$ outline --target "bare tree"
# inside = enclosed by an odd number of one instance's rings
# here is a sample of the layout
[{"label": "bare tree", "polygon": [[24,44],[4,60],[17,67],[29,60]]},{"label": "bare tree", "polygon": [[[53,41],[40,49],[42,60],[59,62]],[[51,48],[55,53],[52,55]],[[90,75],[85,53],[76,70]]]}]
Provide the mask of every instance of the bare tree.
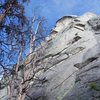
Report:
[{"label": "bare tree", "polygon": [[[38,19],[36,19],[36,16],[34,15],[32,20],[32,26],[30,30],[30,49],[29,49],[29,54],[31,54],[33,52],[34,46],[35,45],[35,41],[39,40],[40,41],[40,40],[43,40],[45,37],[44,33],[43,33],[44,31],[42,32],[42,31],[39,31],[42,28],[43,28],[42,25],[45,20],[44,20],[44,18],[40,17]],[[36,27],[33,32],[34,24],[35,22],[38,22],[35,24],[36,25]],[[40,37],[37,37],[38,34]],[[37,25],[36,25],[37,24]]]},{"label": "bare tree", "polygon": [[[6,81],[0,81],[0,87],[2,88],[6,88],[4,87],[9,86],[10,88],[10,100],[14,100],[15,97],[16,99],[17,100],[24,100],[27,95],[27,90],[29,86],[30,81],[35,79],[35,74],[39,71],[43,69],[44,68],[42,68],[35,70],[37,62],[38,62],[41,57],[43,50],[42,51],[43,46],[41,46],[41,42],[45,39],[46,28],[44,27],[44,23],[47,21],[42,17],[38,16],[34,14],[32,18],[32,20],[28,20],[24,14],[24,6],[19,2],[24,2],[29,0],[3,0],[5,1],[1,0],[0,3],[0,68],[1,66],[2,70],[0,70],[0,75],[3,76],[3,79],[1,79]],[[27,53],[28,56],[27,56],[26,60],[29,56],[29,61],[24,63],[23,58],[25,58],[26,56],[23,57],[23,55],[29,48],[29,50]],[[28,65],[30,68],[28,72],[29,73],[26,73],[26,69]],[[19,73],[21,74],[20,79],[19,78]],[[37,49],[38,46],[40,46],[40,49]],[[36,52],[34,56],[33,52]],[[32,75],[30,77],[30,71]],[[31,56],[32,54],[32,58]],[[32,71],[34,72],[31,72]]]},{"label": "bare tree", "polygon": [[[26,45],[26,43],[30,40],[26,37],[28,37],[28,20],[24,14],[24,8],[23,3],[29,0],[0,0],[0,73],[1,71],[0,75],[2,78],[2,80],[0,82],[1,85],[0,86],[1,88],[5,88],[8,84],[10,87],[11,93],[10,91],[11,97],[10,95],[11,100],[13,100],[13,96],[14,86],[15,83],[14,79],[17,78],[16,72],[18,71],[18,67],[20,64],[20,63],[22,56],[23,53],[22,50],[25,49]],[[17,64],[16,70],[15,68],[16,62]]]},{"label": "bare tree", "polygon": [[[26,28],[27,24],[28,26],[28,21],[25,15],[24,14],[24,8],[23,4],[20,3],[23,2],[28,1],[26,0],[1,0],[0,3],[0,65],[2,68],[1,64],[2,65],[5,67],[2,69],[10,67],[12,63],[12,67],[15,63],[16,64],[17,59],[13,59],[13,58],[17,58],[19,50],[20,51],[22,50],[18,49],[21,47],[18,45],[22,44],[20,43],[23,39],[23,42],[26,42],[26,38],[28,35],[28,27]],[[27,39],[28,41],[28,38]]]},{"label": "bare tree", "polygon": [[[37,70],[34,72],[34,70],[36,67],[37,60],[39,59],[43,46],[41,46],[41,44],[41,43],[44,39],[45,37],[45,33],[44,35],[45,29],[44,31],[43,27],[44,29],[43,24],[45,22],[44,18],[40,17],[38,18],[34,15],[31,21],[30,34],[30,41],[29,45],[30,43],[29,52],[29,60],[28,58],[29,62],[25,64],[24,65],[24,69],[21,70],[24,70],[23,77],[19,86],[19,94],[17,94],[17,96],[16,100],[24,100],[27,95],[27,90],[29,86],[29,84],[32,79],[34,80],[35,74],[39,71],[43,69],[44,68],[41,68]],[[41,48],[37,50],[35,51],[35,55],[32,54],[38,45],[42,47]],[[26,68],[29,63],[29,67],[30,67],[27,74],[24,72],[26,72],[25,69]],[[39,45],[34,43],[37,43],[40,42]],[[32,74],[30,77],[30,73]],[[39,52],[37,51],[39,50]],[[36,44],[36,47],[35,46]],[[32,58],[31,56],[32,55]]]}]

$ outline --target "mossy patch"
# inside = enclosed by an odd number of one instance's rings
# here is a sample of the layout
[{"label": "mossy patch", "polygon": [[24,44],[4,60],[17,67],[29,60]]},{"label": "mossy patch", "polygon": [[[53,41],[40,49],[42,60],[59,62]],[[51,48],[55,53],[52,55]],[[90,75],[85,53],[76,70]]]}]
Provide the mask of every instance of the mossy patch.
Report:
[{"label": "mossy patch", "polygon": [[99,86],[95,83],[90,83],[89,85],[90,89],[97,90],[95,91],[100,91],[100,86]]}]

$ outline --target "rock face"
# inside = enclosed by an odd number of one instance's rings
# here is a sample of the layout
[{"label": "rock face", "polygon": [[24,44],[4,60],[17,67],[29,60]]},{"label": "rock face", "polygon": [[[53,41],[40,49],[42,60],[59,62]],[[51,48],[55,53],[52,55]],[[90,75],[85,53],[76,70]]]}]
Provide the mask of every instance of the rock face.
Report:
[{"label": "rock face", "polygon": [[[65,16],[58,20],[55,27],[52,30],[50,34],[51,35],[46,38],[46,43],[43,43],[43,47],[45,44],[45,48],[43,52],[41,53],[42,57],[37,61],[36,62],[37,67],[33,69],[35,72],[38,68],[39,69],[34,77],[35,77],[35,80],[30,80],[28,89],[27,90],[27,95],[25,99],[26,100],[77,100],[100,100],[100,17],[94,14],[90,13],[85,13],[84,15],[77,17],[79,16]],[[0,100],[6,100],[9,96],[9,91],[7,95],[7,87],[6,87],[1,90],[0,91]],[[31,69],[32,65],[32,60],[30,65],[29,63],[26,68],[26,76],[28,71],[29,73],[30,71],[30,77],[32,73]],[[1,92],[4,91],[6,92]]]}]

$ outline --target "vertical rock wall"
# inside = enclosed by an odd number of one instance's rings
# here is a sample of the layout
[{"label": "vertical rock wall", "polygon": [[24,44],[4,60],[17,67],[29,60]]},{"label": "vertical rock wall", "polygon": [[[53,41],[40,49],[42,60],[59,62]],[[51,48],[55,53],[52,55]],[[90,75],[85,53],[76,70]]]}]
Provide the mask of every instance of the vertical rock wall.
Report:
[{"label": "vertical rock wall", "polygon": [[[100,17],[94,14],[90,13],[87,13],[83,15],[78,17],[79,16],[65,16],[61,18],[61,19],[57,21],[56,25],[51,32],[51,35],[46,38],[46,43],[42,43],[45,48],[42,52],[40,51],[39,51],[42,56],[36,62],[37,67],[33,69],[36,73],[34,77],[34,80],[30,79],[29,85],[27,90],[27,94],[25,100],[76,100],[100,100],[100,61],[100,44],[99,46],[100,40]],[[35,61],[31,60],[31,63],[27,58],[24,62],[23,64],[29,61],[29,64],[25,67],[25,71],[26,77],[28,74],[26,73],[30,73],[29,77],[31,77],[33,72],[32,68],[34,67],[33,62]],[[8,100],[3,98],[2,97],[7,94],[5,94],[2,96],[0,93],[0,100]],[[34,56],[34,52],[31,56],[35,57]],[[20,70],[19,72],[19,77],[20,75]],[[4,90],[0,90],[0,92],[2,91]]]}]

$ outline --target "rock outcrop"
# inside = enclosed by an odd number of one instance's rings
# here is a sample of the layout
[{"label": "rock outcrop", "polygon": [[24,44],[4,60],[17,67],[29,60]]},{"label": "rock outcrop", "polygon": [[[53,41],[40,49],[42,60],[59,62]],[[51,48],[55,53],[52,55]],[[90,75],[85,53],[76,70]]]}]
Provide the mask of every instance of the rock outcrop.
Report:
[{"label": "rock outcrop", "polygon": [[[27,61],[27,66],[25,66],[24,71],[26,76],[31,77],[29,81],[29,84],[27,90],[27,94],[25,100],[100,100],[100,16],[90,13],[85,13],[84,15],[80,16],[65,16],[58,20],[55,27],[52,30],[49,36],[46,38],[46,42],[42,43],[42,47],[44,47],[43,49],[39,49],[39,46],[35,51],[39,50],[37,54],[42,55],[35,62],[36,66],[34,69],[35,75],[33,76],[33,72],[34,62],[32,59],[30,61],[30,56],[25,59],[25,61],[23,61],[23,65],[25,65]],[[9,86],[6,87],[0,90],[0,100],[7,100],[8,97],[9,99]],[[20,69],[18,75],[19,80],[20,80],[21,74],[22,69]],[[34,58],[35,52],[34,53],[30,55]],[[32,79],[32,75],[33,77],[34,79]]]}]

